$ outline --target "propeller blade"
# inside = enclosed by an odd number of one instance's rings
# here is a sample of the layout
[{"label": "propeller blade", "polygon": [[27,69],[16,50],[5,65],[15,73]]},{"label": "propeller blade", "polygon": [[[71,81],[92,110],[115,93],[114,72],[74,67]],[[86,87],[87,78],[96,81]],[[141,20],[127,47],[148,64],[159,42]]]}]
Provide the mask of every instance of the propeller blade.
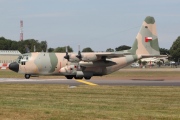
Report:
[{"label": "propeller blade", "polygon": [[80,51],[80,45],[78,45],[78,51]]},{"label": "propeller blade", "polygon": [[82,57],[80,49],[80,45],[78,45],[78,55],[76,55],[77,58],[82,59]]},{"label": "propeller blade", "polygon": [[34,52],[36,52],[36,46],[34,44]]},{"label": "propeller blade", "polygon": [[69,61],[69,58],[67,46],[66,47],[66,55],[63,57]]},{"label": "propeller blade", "polygon": [[68,49],[66,45],[66,53],[68,53]]}]

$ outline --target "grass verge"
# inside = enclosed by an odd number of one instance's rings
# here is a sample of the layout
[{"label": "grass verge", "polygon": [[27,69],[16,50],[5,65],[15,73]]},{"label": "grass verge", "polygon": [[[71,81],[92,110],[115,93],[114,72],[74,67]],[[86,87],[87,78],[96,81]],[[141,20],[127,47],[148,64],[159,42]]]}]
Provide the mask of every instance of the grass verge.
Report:
[{"label": "grass verge", "polygon": [[122,119],[133,120],[140,120],[161,119],[165,120],[174,119],[180,119],[180,106],[179,102],[180,96],[180,87],[155,87],[121,86],[81,86],[74,88],[69,88],[68,86],[58,85],[34,84],[0,84],[0,119],[29,120],[68,120],[74,119],[95,120],[103,120],[101,119],[110,120]]}]

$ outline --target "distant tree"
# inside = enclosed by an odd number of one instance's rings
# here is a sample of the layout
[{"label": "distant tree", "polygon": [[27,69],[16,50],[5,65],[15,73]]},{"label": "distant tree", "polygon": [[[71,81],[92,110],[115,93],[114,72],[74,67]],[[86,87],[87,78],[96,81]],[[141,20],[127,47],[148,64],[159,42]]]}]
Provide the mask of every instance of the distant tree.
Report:
[{"label": "distant tree", "polygon": [[[28,47],[29,51],[30,52],[34,52],[34,45],[36,49],[36,52],[39,52],[44,51],[45,52],[47,48],[47,42],[45,41],[40,41],[40,42],[37,40],[33,39],[29,39],[21,41],[17,41],[9,40],[3,37],[0,37],[0,50],[20,50],[18,51],[22,53],[22,54],[27,52],[26,50]],[[53,49],[55,48],[50,48],[49,47],[48,52],[64,52],[66,51],[66,47],[56,47],[58,48]],[[68,48],[68,52],[73,52],[73,50],[69,45]]]},{"label": "distant tree", "polygon": [[44,51],[45,52],[47,48],[47,42],[45,41],[41,41],[40,44],[40,46],[43,52]]},{"label": "distant tree", "polygon": [[7,40],[3,37],[0,37],[0,40]]},{"label": "distant tree", "polygon": [[127,50],[131,48],[130,46],[129,46],[124,45],[120,46],[114,49],[117,51]]},{"label": "distant tree", "polygon": [[43,41],[39,42],[38,40],[30,39],[25,40],[21,41],[15,41],[7,39],[3,37],[0,37],[0,50],[19,50],[19,52],[24,53],[26,53],[26,48],[28,48],[30,52],[33,52],[34,50],[34,46],[36,46],[36,51],[39,52],[43,50],[44,51],[46,51],[47,46],[47,42],[45,41]]},{"label": "distant tree", "polygon": [[11,42],[13,41],[3,38],[5,37],[1,37],[0,40],[0,49],[3,50],[11,50]]},{"label": "distant tree", "polygon": [[65,48],[63,47],[57,47],[57,49],[56,47],[54,51],[57,52],[65,52]]},{"label": "distant tree", "polygon": [[145,67],[147,63],[146,61],[142,61],[143,68],[144,67]]},{"label": "distant tree", "polygon": [[165,55],[170,54],[169,50],[164,48],[160,48],[159,51],[160,49],[160,54],[163,55]]},{"label": "distant tree", "polygon": [[18,48],[17,49],[22,53],[26,53],[27,51],[26,50],[28,47],[29,51],[30,52],[34,52],[34,45],[36,49],[36,52],[39,52],[44,51],[45,53],[47,46],[47,42],[46,41],[42,41],[40,42],[37,40],[32,39],[28,39],[23,41],[19,41],[17,42],[18,44]]},{"label": "distant tree", "polygon": [[170,49],[170,54],[172,58],[175,62],[179,62],[178,61],[180,58],[180,35],[173,43]]},{"label": "distant tree", "polygon": [[84,52],[95,52],[89,47],[85,48],[81,51]]},{"label": "distant tree", "polygon": [[158,66],[159,67],[163,64],[161,63],[163,62],[159,61],[156,63]]},{"label": "distant tree", "polygon": [[[28,45],[26,44],[29,48],[30,52],[35,52],[33,51],[40,52],[42,51],[41,43],[37,40],[33,39],[28,39],[24,41],[28,41]],[[35,45],[35,49],[34,51],[34,47]]]},{"label": "distant tree", "polygon": [[11,41],[11,50],[17,50],[18,48],[18,42],[16,41]]},{"label": "distant tree", "polygon": [[48,52],[54,52],[54,48],[50,48],[49,47]]},{"label": "distant tree", "polygon": [[141,59],[138,60],[139,65],[143,64],[142,63]]},{"label": "distant tree", "polygon": [[114,52],[114,49],[110,48],[109,48],[105,51],[108,52]]},{"label": "distant tree", "polygon": [[[66,52],[66,47],[58,47],[53,51],[56,52],[62,52],[60,53]],[[68,50],[68,52],[73,52],[73,49],[69,46],[67,46]]]}]

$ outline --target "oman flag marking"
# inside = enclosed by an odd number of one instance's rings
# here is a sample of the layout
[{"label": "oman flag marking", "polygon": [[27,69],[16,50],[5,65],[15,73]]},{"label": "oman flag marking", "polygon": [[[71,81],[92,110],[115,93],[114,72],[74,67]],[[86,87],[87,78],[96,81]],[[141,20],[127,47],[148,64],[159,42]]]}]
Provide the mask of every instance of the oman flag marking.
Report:
[{"label": "oman flag marking", "polygon": [[145,42],[150,42],[148,41],[152,40],[152,37],[145,37]]}]

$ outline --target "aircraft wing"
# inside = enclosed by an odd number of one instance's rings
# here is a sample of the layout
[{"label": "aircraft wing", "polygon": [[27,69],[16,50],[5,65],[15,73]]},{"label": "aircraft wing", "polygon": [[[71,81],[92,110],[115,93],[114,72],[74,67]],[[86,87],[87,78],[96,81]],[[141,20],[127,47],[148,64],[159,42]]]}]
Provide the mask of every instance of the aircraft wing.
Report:
[{"label": "aircraft wing", "polygon": [[97,57],[108,58],[108,59],[112,58],[123,57],[126,55],[131,55],[131,53],[129,52],[108,52],[102,53],[104,52],[100,53],[95,53]]}]

